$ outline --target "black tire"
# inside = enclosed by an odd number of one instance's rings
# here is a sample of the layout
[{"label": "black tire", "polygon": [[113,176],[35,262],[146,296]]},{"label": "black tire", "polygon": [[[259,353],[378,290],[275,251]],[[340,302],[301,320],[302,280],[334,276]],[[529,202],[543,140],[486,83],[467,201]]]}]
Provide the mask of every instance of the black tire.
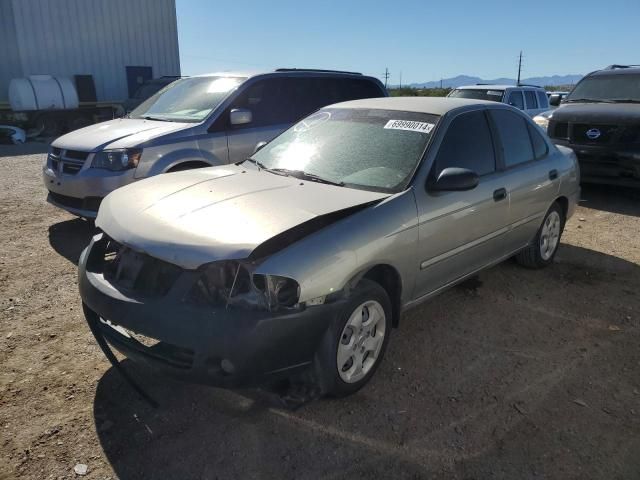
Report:
[{"label": "black tire", "polygon": [[[556,202],[550,208],[545,215],[543,221],[534,238],[530,244],[516,255],[516,261],[521,265],[527,268],[536,269],[544,268],[552,263],[559,247],[560,243],[560,239],[564,228],[565,222],[564,212],[561,206]],[[543,250],[541,240],[541,236],[545,225],[549,218],[554,214],[558,215],[560,224],[559,227],[560,229],[556,245],[550,255],[545,258],[543,255]]]},{"label": "black tire", "polygon": [[[391,302],[387,293],[379,284],[367,279],[363,279],[352,292],[348,301],[342,311],[334,320],[328,329],[316,354],[314,368],[323,395],[338,397],[346,396],[354,393],[364,386],[372,377],[382,361],[389,339],[392,327],[392,313]],[[374,364],[370,368],[364,377],[357,381],[349,383],[342,379],[338,370],[337,357],[338,348],[343,332],[348,321],[354,311],[364,303],[371,301],[377,302],[383,309],[385,316],[384,336],[381,347]]]}]

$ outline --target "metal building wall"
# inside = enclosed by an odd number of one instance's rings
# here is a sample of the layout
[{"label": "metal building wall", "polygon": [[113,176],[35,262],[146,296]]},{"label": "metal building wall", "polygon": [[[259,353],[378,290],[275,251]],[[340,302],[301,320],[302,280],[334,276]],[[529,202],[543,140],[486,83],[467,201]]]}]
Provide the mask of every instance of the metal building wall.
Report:
[{"label": "metal building wall", "polygon": [[14,24],[22,75],[47,74],[73,77],[77,74],[93,74],[98,101],[120,101],[128,97],[125,66],[150,66],[153,70],[153,77],[180,74],[178,42],[175,5],[175,0],[10,0],[13,11]]},{"label": "metal building wall", "polygon": [[13,78],[23,76],[22,71],[17,44],[16,33],[13,18],[13,6],[11,0],[0,0],[0,48],[2,52],[0,55],[0,103],[7,101],[7,94],[9,82]]}]

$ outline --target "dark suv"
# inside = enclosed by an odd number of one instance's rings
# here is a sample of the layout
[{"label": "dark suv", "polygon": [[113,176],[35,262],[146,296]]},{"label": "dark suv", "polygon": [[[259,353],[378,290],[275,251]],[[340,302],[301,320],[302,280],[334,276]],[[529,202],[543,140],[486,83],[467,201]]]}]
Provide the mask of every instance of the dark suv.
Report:
[{"label": "dark suv", "polygon": [[581,169],[582,181],[586,183],[602,183],[640,187],[640,70],[639,66],[611,65],[605,69],[593,72],[587,75],[578,83],[559,108],[549,116],[548,133],[556,144],[567,146],[573,149],[577,155]]}]

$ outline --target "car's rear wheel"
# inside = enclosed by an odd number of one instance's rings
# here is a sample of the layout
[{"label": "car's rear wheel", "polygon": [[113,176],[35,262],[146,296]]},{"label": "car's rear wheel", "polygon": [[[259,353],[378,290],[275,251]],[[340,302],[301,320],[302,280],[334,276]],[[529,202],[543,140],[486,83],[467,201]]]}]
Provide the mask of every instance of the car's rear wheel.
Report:
[{"label": "car's rear wheel", "polygon": [[521,251],[516,257],[519,264],[529,268],[542,268],[552,263],[557,251],[565,224],[564,213],[561,207],[558,203],[554,203],[545,215],[543,222],[531,244]]},{"label": "car's rear wheel", "polygon": [[352,293],[346,306],[330,327],[316,356],[315,366],[323,394],[334,396],[344,396],[354,393],[365,385],[373,375],[381,362],[387,345],[392,325],[391,318],[391,304],[388,294],[380,285],[367,279],[363,279]]}]

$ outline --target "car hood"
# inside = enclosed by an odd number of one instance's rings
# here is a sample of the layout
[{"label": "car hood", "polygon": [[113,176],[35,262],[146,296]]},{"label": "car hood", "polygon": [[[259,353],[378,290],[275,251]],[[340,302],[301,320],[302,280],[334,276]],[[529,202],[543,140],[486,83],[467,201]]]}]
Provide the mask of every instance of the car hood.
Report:
[{"label": "car hood", "polygon": [[142,143],[166,134],[193,127],[193,123],[168,122],[138,119],[121,118],[92,125],[73,131],[60,137],[53,142],[52,146],[60,148],[90,152],[100,151],[109,148],[129,148],[138,146]]},{"label": "car hood", "polygon": [[640,121],[640,104],[606,103],[576,103],[574,104],[564,104],[551,112],[550,119],[558,122],[609,124],[623,124],[636,123]]},{"label": "car hood", "polygon": [[389,194],[321,184],[234,165],[159,175],[121,188],[108,195],[102,202],[95,224],[112,238],[134,249],[188,269],[194,269],[205,263],[217,260],[247,258],[258,245],[275,236],[316,217],[383,199]]}]

